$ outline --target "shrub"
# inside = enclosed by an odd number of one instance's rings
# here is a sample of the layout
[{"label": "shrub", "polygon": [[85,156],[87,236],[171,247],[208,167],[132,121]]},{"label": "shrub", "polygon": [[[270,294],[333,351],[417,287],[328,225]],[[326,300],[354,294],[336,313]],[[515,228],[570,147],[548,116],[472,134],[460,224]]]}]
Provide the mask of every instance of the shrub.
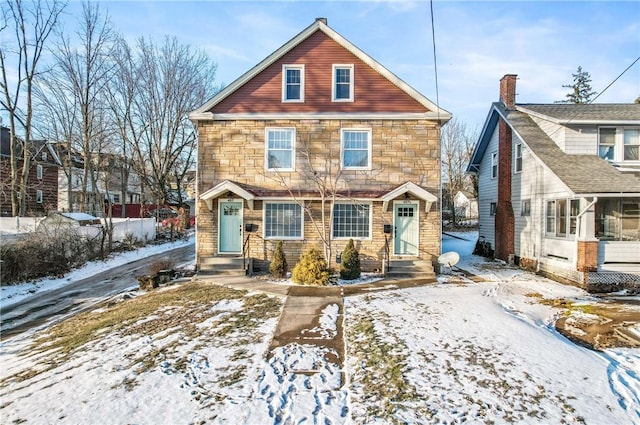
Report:
[{"label": "shrub", "polygon": [[288,270],[288,267],[285,255],[283,249],[283,245],[282,241],[278,241],[274,252],[272,260],[269,267],[270,272],[274,278],[285,278]]},{"label": "shrub", "polygon": [[361,274],[361,269],[360,265],[359,252],[355,247],[352,239],[350,239],[344,250],[341,255],[340,274],[340,278],[347,280],[353,280],[359,278]]},{"label": "shrub", "polygon": [[165,270],[172,270],[174,267],[174,261],[167,259],[161,259],[151,263],[148,267],[148,271],[151,276],[157,276],[160,271]]},{"label": "shrub", "polygon": [[83,265],[86,261],[95,259],[97,255],[96,240],[80,235],[75,229],[65,229],[61,228],[54,231],[40,231],[32,233],[19,240],[9,243],[3,243],[0,250],[0,256],[2,263],[0,270],[0,281],[4,284],[11,284],[44,277],[63,275],[75,267]]},{"label": "shrub", "polygon": [[329,272],[326,261],[318,249],[312,248],[310,250],[303,254],[299,262],[297,263],[292,272],[292,279],[295,283],[307,285],[324,286],[328,285],[329,281]]}]

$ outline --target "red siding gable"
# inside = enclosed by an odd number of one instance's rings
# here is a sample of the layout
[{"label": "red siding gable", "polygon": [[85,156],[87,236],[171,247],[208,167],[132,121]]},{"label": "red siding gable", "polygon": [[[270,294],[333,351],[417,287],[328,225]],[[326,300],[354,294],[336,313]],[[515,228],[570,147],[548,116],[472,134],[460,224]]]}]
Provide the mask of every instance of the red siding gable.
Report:
[{"label": "red siding gable", "polygon": [[[212,108],[209,112],[218,113],[316,113],[329,112],[336,113],[373,112],[414,112],[423,113],[429,111],[424,106],[359,59],[348,50],[337,43],[321,31],[317,31],[309,37]],[[305,64],[305,80],[304,103],[282,103],[282,65]],[[332,68],[333,64],[354,64],[354,102],[332,102]]]}]

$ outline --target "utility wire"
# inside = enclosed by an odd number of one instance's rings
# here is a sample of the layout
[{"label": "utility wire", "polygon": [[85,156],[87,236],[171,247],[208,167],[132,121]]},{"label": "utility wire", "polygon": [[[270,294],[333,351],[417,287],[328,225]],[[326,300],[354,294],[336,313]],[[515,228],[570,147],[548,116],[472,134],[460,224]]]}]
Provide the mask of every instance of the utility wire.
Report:
[{"label": "utility wire", "polygon": [[588,103],[592,103],[605,92],[621,77],[634,65],[639,61],[640,61],[640,56],[639,56],[620,74],[608,85],[592,100]]},{"label": "utility wire", "polygon": [[433,55],[434,64],[435,84],[436,95],[437,117],[439,123],[440,123],[439,110],[440,112],[438,80],[437,63],[436,49],[435,34],[434,15],[433,10],[433,0],[430,0],[430,11],[432,35]]}]

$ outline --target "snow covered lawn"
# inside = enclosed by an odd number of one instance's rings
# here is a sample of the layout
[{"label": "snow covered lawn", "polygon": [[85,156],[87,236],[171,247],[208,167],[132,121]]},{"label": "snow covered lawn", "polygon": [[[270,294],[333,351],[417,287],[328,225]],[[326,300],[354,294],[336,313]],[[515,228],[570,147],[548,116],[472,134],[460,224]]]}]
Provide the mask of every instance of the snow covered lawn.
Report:
[{"label": "snow covered lawn", "polygon": [[[206,296],[189,297],[188,283],[153,293],[166,298],[148,314],[144,294],[80,316],[83,324],[106,320],[109,309],[122,309],[121,320],[95,331],[90,341],[74,339],[73,322],[67,322],[67,329],[51,329],[66,340],[53,351],[35,351],[31,344],[45,333],[21,336],[0,343],[0,416],[2,423],[136,424],[185,424],[200,423],[257,424],[321,423],[325,424],[408,423],[556,424],[561,423],[614,424],[640,424],[640,349],[609,349],[599,353],[574,344],[556,332],[553,324],[561,310],[539,302],[543,299],[589,299],[584,291],[462,253],[462,266],[480,276],[484,282],[474,282],[454,272],[440,276],[437,284],[414,288],[374,291],[344,299],[344,363],[334,362],[340,356],[331,349],[314,345],[313,336],[335,336],[341,316],[333,304],[321,313],[318,328],[308,329],[308,344],[289,344],[270,351],[269,346],[284,299],[226,289],[206,289]],[[56,344],[59,338],[40,342]]]}]

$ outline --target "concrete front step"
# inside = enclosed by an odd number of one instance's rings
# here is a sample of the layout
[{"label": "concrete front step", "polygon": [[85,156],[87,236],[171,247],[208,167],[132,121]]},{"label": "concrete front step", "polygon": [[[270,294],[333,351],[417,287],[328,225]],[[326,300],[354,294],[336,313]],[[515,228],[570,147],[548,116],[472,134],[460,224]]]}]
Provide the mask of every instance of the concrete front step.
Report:
[{"label": "concrete front step", "polygon": [[232,276],[242,276],[247,274],[247,270],[250,270],[251,260],[235,256],[222,256],[218,257],[213,257],[201,258],[199,261],[199,274],[208,274],[212,275],[214,274]]},{"label": "concrete front step", "polygon": [[388,278],[407,278],[430,279],[434,279],[435,281],[436,276],[431,262],[418,259],[397,259],[389,261],[389,268],[386,274]]}]

